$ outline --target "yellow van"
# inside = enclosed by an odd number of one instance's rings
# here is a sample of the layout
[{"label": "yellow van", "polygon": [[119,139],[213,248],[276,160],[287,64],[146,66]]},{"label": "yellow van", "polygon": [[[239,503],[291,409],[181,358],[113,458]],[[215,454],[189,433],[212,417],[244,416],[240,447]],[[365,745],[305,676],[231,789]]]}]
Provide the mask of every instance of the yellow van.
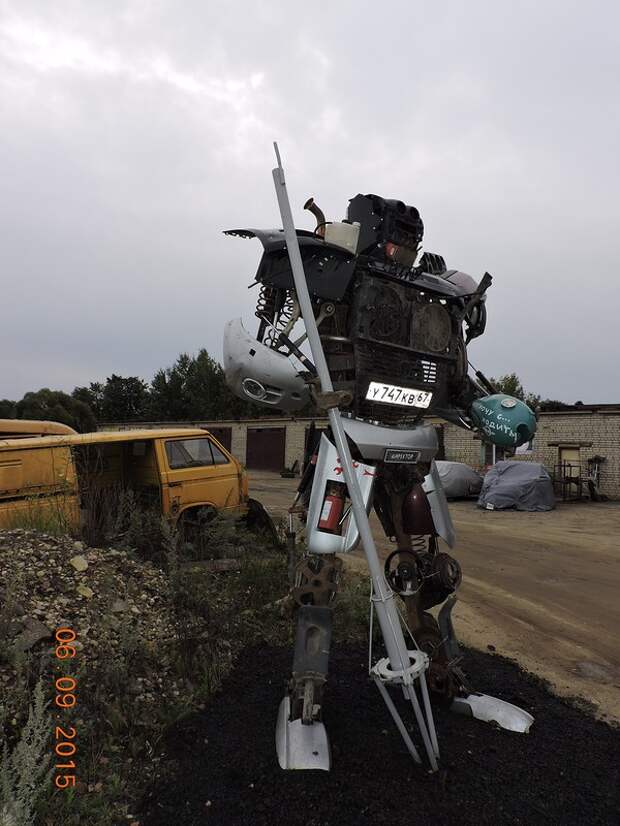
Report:
[{"label": "yellow van", "polygon": [[88,510],[102,506],[107,492],[117,489],[131,490],[141,503],[157,508],[190,539],[215,512],[244,514],[253,508],[249,499],[247,474],[241,464],[206,430],[188,429],[137,430],[0,439],[0,529],[22,524],[25,518],[34,508],[49,515],[59,514],[65,521],[68,529],[77,530],[88,520]]},{"label": "yellow van", "polygon": [[76,434],[76,431],[68,425],[53,421],[14,419],[0,419],[0,439],[27,438],[35,436],[66,434]]}]

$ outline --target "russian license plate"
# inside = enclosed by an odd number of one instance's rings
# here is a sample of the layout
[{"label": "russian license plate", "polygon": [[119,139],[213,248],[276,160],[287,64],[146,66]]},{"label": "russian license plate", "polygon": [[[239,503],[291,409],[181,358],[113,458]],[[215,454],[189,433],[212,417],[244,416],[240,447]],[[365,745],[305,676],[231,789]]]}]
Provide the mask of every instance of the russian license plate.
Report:
[{"label": "russian license plate", "polygon": [[406,387],[397,386],[376,382],[370,382],[365,399],[378,403],[390,404],[413,407],[428,408],[432,398],[432,392]]}]

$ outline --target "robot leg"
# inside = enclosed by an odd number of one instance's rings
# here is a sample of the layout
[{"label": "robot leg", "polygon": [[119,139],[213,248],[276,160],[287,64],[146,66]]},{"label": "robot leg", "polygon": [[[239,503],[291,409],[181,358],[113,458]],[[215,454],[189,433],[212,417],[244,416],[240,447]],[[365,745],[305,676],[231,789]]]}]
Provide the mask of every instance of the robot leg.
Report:
[{"label": "robot leg", "polygon": [[[451,614],[457,601],[456,592],[462,580],[461,568],[457,560],[449,554],[438,550],[438,537],[443,538],[451,548],[455,538],[446,500],[433,463],[424,479],[413,483],[404,498],[392,497],[396,512],[392,521],[398,541],[398,550],[390,554],[385,564],[386,577],[391,586],[402,597],[406,608],[409,628],[418,646],[430,656],[430,666],[428,676],[430,690],[435,698],[450,705],[453,710],[486,721],[494,721],[504,728],[519,732],[527,732],[534,719],[529,713],[505,701],[473,691],[460,667],[462,656],[453,628]],[[441,605],[437,619],[429,612],[429,608]],[[406,548],[405,535],[409,535],[410,547]]]},{"label": "robot leg", "polygon": [[336,593],[342,565],[342,561],[333,555],[310,554],[301,560],[296,570],[296,585],[292,593],[297,605],[297,625],[292,674],[287,694],[280,704],[276,729],[276,749],[280,766],[284,769],[330,769],[331,761],[328,737],[322,719],[323,688],[327,679],[332,630],[332,603]]}]

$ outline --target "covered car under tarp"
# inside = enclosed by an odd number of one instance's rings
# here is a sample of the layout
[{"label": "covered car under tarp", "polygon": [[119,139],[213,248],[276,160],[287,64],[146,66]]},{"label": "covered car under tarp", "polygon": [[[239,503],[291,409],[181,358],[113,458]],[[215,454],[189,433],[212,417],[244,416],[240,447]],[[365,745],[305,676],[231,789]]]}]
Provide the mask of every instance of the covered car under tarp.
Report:
[{"label": "covered car under tarp", "polygon": [[448,461],[436,461],[437,468],[445,494],[448,499],[465,498],[478,495],[481,489],[483,479],[479,473],[464,463]]},{"label": "covered car under tarp", "polygon": [[552,481],[545,467],[539,463],[515,461],[500,461],[490,468],[484,478],[477,506],[488,509],[501,509],[514,508],[521,511],[548,511],[555,508],[555,498]]}]

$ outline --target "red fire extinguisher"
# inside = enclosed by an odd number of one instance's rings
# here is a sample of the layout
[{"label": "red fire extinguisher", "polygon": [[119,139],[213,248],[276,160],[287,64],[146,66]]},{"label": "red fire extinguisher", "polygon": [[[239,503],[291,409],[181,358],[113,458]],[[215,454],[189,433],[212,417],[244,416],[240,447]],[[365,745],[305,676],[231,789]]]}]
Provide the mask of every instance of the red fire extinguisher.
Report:
[{"label": "red fire extinguisher", "polygon": [[340,520],[344,509],[346,489],[346,484],[334,481],[327,482],[326,492],[318,525],[319,529],[333,533],[340,534],[341,530]]}]

